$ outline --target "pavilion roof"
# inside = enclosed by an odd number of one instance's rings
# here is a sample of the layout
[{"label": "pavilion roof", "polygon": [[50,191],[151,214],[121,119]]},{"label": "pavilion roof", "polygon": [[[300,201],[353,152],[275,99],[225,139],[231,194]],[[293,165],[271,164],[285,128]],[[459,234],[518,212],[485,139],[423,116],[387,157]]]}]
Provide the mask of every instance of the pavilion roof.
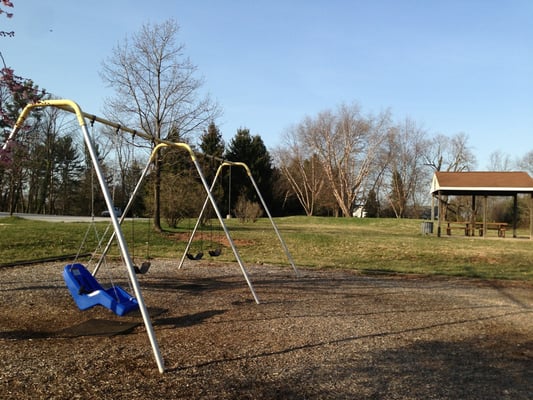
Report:
[{"label": "pavilion roof", "polygon": [[506,196],[521,193],[533,193],[533,180],[527,172],[508,171],[504,172],[477,171],[471,172],[444,172],[436,171],[433,177],[431,188],[431,194],[439,192],[442,194],[453,195],[479,195]]}]

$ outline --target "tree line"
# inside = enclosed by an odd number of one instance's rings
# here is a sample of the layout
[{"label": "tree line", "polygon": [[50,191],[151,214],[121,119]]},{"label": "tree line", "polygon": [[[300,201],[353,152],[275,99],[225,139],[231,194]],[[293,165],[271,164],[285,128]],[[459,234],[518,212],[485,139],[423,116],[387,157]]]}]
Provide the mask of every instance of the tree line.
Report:
[{"label": "tree line", "polygon": [[365,208],[367,216],[406,217],[420,217],[429,202],[429,185],[433,171],[459,171],[470,170],[476,163],[475,157],[468,143],[468,137],[462,133],[451,136],[439,135],[431,137],[411,119],[395,122],[389,110],[376,115],[364,114],[358,103],[340,105],[335,109],[319,112],[316,116],[307,117],[286,132],[284,144],[276,151],[278,165],[288,185],[286,190],[295,196],[307,215],[320,215],[331,212],[335,215],[351,216],[357,206]]},{"label": "tree line", "polygon": [[[434,171],[466,171],[474,168],[476,160],[466,134],[430,136],[421,126],[409,118],[395,122],[390,110],[375,114],[364,113],[358,103],[343,104],[306,117],[285,131],[282,144],[270,152],[259,135],[246,128],[240,128],[226,145],[216,121],[221,114],[221,107],[203,92],[203,80],[197,77],[197,68],[184,54],[184,45],[177,42],[179,25],[171,19],[159,24],[146,24],[128,40],[118,44],[102,65],[101,77],[114,91],[114,96],[106,100],[104,116],[108,119],[150,135],[155,140],[143,142],[105,127],[90,127],[116,205],[125,205],[156,142],[161,139],[188,143],[197,153],[208,182],[212,181],[221,160],[238,161],[248,165],[263,197],[274,215],[290,214],[352,216],[355,210],[363,208],[369,217],[422,217],[427,210],[431,177]],[[60,214],[95,214],[104,209],[104,202],[96,187],[91,164],[74,119],[55,109],[43,108],[29,118],[18,143],[0,154],[0,211]],[[155,229],[161,229],[161,218],[173,227],[183,218],[197,216],[206,194],[188,154],[169,148],[158,151],[143,192],[135,202],[133,214],[153,216]],[[257,218],[261,213],[256,192],[243,169],[232,167],[225,171],[213,193],[222,212],[242,218]],[[12,69],[4,66],[0,79],[0,125],[6,138],[18,115],[27,103],[52,97],[29,79],[17,77]],[[495,152],[492,161],[500,170],[510,164],[505,156]],[[522,162],[526,164],[533,157],[526,155]]]}]

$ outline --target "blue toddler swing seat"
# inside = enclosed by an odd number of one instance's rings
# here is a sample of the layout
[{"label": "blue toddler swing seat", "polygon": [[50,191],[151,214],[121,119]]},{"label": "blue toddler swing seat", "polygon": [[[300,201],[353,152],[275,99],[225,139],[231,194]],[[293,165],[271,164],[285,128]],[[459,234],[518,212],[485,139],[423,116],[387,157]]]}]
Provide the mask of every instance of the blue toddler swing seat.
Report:
[{"label": "blue toddler swing seat", "polygon": [[92,274],[81,264],[76,263],[66,265],[63,272],[63,276],[67,286],[76,304],[80,310],[85,310],[98,305],[104,306],[112,311],[117,315],[122,316],[132,311],[139,309],[139,305],[136,299],[119,286],[113,286],[105,290]]}]

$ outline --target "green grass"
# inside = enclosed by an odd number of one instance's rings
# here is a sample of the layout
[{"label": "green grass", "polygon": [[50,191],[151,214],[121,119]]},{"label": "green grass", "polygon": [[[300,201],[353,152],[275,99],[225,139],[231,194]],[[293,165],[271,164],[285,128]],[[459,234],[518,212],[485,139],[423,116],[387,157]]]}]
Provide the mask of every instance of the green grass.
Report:
[{"label": "green grass", "polygon": [[[288,217],[274,219],[297,266],[320,268],[337,268],[354,269],[368,273],[377,272],[433,274],[474,277],[486,279],[507,279],[533,281],[533,241],[526,239],[511,239],[512,232],[508,231],[505,240],[491,236],[486,239],[465,237],[458,234],[447,238],[421,234],[421,220],[323,218],[317,217]],[[96,249],[97,241],[109,224],[101,222],[92,226],[87,223],[57,223],[27,220],[18,218],[2,218],[0,222],[0,263],[18,261],[80,252],[91,252]],[[123,232],[134,258],[160,257],[180,259],[195,221],[184,221],[178,229],[167,229],[161,235],[152,231],[148,222],[138,220],[132,225],[131,221],[124,221]],[[232,237],[244,262],[290,265],[268,219],[243,224],[234,219],[226,221]],[[215,243],[226,237],[215,221],[212,228],[205,228],[199,231],[191,249],[193,253],[217,247]],[[211,261],[234,261],[235,257],[228,247],[224,247],[222,256]],[[79,248],[87,232],[87,239],[84,246]],[[114,246],[111,254],[118,254],[118,249]],[[524,232],[518,232],[524,238]]]}]

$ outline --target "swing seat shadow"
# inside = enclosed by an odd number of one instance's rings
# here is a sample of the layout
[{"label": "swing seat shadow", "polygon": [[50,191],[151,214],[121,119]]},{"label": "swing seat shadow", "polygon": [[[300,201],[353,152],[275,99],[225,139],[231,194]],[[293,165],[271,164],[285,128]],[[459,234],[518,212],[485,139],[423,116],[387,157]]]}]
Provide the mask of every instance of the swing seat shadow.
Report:
[{"label": "swing seat shadow", "polygon": [[174,328],[186,327],[191,326],[202,323],[206,320],[215,316],[222,314],[226,312],[226,310],[210,310],[206,311],[200,312],[194,314],[190,314],[178,317],[172,317],[156,319],[154,322],[154,325],[159,326],[168,326]]},{"label": "swing seat shadow", "polygon": [[90,319],[70,327],[66,328],[54,335],[57,337],[65,337],[98,336],[114,336],[122,334],[127,334],[133,331],[137,326],[141,325],[142,321],[136,321],[132,322],[128,321],[121,321],[101,319]]},{"label": "swing seat shadow", "polygon": [[132,311],[139,309],[139,305],[136,299],[119,286],[113,286],[107,289],[103,288],[89,271],[81,264],[67,264],[63,272],[63,276],[66,284],[76,304],[80,310],[85,310],[98,305],[108,308],[116,314],[122,316]]},{"label": "swing seat shadow", "polygon": [[[134,329],[142,324],[141,316],[139,312],[134,312],[127,317],[134,317],[134,320],[114,320],[93,318],[75,325],[66,328],[56,333],[40,333],[44,337],[64,337],[66,338],[88,336],[113,336],[127,334],[131,333]],[[210,310],[176,317],[158,318],[154,320],[154,326],[173,328],[181,328],[203,323],[204,321],[217,315],[223,314],[226,310]],[[157,316],[167,311],[167,309],[151,309],[150,313],[152,317]]]}]

